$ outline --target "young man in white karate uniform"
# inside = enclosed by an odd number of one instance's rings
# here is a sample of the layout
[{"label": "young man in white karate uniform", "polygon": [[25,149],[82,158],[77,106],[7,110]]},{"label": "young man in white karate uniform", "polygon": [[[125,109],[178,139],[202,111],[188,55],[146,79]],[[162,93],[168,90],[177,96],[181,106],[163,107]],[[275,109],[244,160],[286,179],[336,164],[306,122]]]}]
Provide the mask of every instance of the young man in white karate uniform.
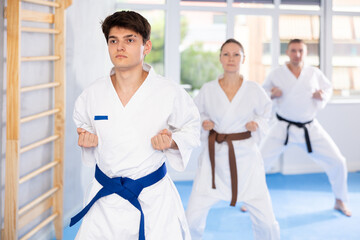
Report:
[{"label": "young man in white karate uniform", "polygon": [[345,203],[348,199],[347,192],[347,173],[346,160],[334,142],[331,138],[315,118],[318,111],[324,107],[330,98],[332,93],[331,83],[319,69],[314,67],[305,65],[304,60],[307,54],[307,48],[305,43],[299,39],[294,39],[289,42],[286,53],[290,61],[270,72],[263,85],[265,89],[271,97],[276,108],[277,115],[275,124],[272,127],[262,143],[260,148],[263,157],[266,170],[269,170],[272,164],[286,148],[289,144],[296,144],[304,149],[315,162],[324,168],[332,187],[335,197],[335,208],[347,216],[351,216],[351,211],[346,207]]},{"label": "young man in white karate uniform", "polygon": [[96,164],[95,178],[85,208],[71,220],[70,226],[83,219],[76,239],[93,240],[105,239],[148,240],[189,240],[190,236],[181,200],[172,181],[166,173],[165,160],[167,159],[173,168],[180,171],[184,170],[190,157],[192,149],[200,144],[199,139],[200,119],[198,111],[190,96],[177,84],[156,74],[152,67],[144,63],[144,57],[151,52],[150,26],[147,20],[137,13],[130,11],[121,11],[108,16],[101,25],[108,45],[109,55],[114,66],[109,76],[100,79],[84,90],[75,103],[74,118],[79,136],[78,145],[82,147],[82,159],[87,164]]}]

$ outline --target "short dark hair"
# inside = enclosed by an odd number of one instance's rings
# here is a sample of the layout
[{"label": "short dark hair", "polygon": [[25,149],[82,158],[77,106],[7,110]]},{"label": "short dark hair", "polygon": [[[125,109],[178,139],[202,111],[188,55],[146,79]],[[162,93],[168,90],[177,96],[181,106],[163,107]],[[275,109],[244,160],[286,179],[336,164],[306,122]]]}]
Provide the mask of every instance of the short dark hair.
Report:
[{"label": "short dark hair", "polygon": [[222,51],[224,46],[229,43],[234,43],[238,45],[241,49],[241,50],[243,53],[244,54],[245,54],[244,51],[244,49],[241,43],[235,39],[231,38],[229,39],[227,39],[222,45],[220,49],[220,53]]},{"label": "short dark hair", "polygon": [[133,31],[141,35],[143,39],[143,44],[145,44],[150,38],[151,31],[151,27],[149,23],[143,16],[136,12],[132,11],[118,11],[107,17],[106,18],[102,23],[102,30],[106,39],[107,43],[108,42],[109,34],[111,28],[116,27],[128,29]]},{"label": "short dark hair", "polygon": [[304,41],[301,39],[291,39],[288,43],[287,47],[288,49],[290,45],[294,43],[301,43],[305,45],[306,45]]}]

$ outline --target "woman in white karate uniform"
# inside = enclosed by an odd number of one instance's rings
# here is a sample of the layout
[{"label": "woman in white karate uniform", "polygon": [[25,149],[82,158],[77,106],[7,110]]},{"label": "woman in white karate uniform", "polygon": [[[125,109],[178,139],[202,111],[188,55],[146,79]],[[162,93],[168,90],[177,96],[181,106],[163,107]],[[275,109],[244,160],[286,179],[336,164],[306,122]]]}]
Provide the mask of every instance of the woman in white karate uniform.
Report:
[{"label": "woman in white karate uniform", "polygon": [[195,100],[201,116],[202,126],[202,152],[199,158],[198,169],[186,213],[191,235],[193,240],[201,239],[204,231],[208,212],[212,206],[220,200],[231,201],[232,207],[239,201],[243,201],[250,214],[255,240],[271,240],[280,238],[279,227],[272,210],[272,206],[266,183],[263,162],[257,144],[267,127],[267,121],[271,112],[271,101],[262,88],[256,82],[246,81],[240,73],[240,69],[245,59],[244,52],[242,45],[234,39],[229,39],[221,46],[220,61],[225,72],[215,80],[204,84]]}]

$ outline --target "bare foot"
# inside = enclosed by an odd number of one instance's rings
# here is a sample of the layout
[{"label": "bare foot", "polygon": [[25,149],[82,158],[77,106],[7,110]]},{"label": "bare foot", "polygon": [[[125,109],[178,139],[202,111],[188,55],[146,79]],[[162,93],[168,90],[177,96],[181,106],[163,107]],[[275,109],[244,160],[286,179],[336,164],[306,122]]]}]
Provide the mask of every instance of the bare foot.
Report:
[{"label": "bare foot", "polygon": [[240,207],[240,211],[245,212],[247,212],[247,208],[243,205]]},{"label": "bare foot", "polygon": [[336,200],[335,204],[334,209],[339,211],[345,215],[346,216],[350,217],[352,215],[351,211],[347,208],[343,201],[339,199],[336,199]]}]

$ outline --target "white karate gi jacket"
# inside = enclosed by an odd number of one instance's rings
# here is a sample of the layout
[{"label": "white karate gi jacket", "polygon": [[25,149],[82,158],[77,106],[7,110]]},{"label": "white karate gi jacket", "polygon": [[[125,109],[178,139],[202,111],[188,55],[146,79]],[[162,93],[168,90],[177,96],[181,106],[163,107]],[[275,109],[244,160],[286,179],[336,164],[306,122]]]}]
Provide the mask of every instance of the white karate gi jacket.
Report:
[{"label": "white karate gi jacket", "polygon": [[[267,121],[270,116],[272,104],[271,101],[263,89],[255,82],[244,80],[242,85],[230,103],[217,78],[216,80],[204,84],[195,100],[201,116],[201,121],[210,120],[215,123],[214,130],[218,132],[227,134],[243,132],[247,131],[245,127],[246,123],[253,121],[257,122],[259,126],[258,130],[252,133],[252,137],[248,139],[237,141],[233,141],[236,159],[238,180],[238,194],[237,201],[246,201],[254,198],[255,195],[268,194],[265,181],[265,177],[262,159],[257,144],[261,138],[267,131]],[[226,142],[220,143],[215,142],[215,179],[216,189],[212,189],[211,178],[211,166],[209,158],[208,141],[208,131],[203,131],[202,138],[202,152],[199,158],[199,164],[196,178],[193,187],[198,192],[223,200],[230,201],[232,196],[228,149],[228,145]]]}]

